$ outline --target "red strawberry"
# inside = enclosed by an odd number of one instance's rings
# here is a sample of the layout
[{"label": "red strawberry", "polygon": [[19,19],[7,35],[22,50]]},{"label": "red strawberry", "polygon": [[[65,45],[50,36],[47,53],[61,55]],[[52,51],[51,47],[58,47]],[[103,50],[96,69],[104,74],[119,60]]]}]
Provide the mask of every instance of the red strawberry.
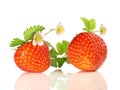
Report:
[{"label": "red strawberry", "polygon": [[46,44],[45,42],[42,46],[35,45],[37,46],[33,46],[32,42],[28,42],[19,47],[17,51],[15,52],[14,59],[17,66],[21,69],[25,71],[32,72],[42,72],[46,70],[50,65],[50,58],[49,49],[47,45]]},{"label": "red strawberry", "polygon": [[50,54],[48,46],[43,39],[41,35],[41,33],[44,28],[44,27],[37,25],[39,26],[34,26],[27,29],[26,30],[24,33],[24,40],[18,39],[20,38],[15,38],[11,41],[10,46],[13,47],[18,46],[14,55],[14,60],[17,66],[24,71],[31,72],[42,72],[48,69],[50,65]]},{"label": "red strawberry", "polygon": [[107,47],[104,41],[101,37],[97,35],[92,32],[88,31],[90,32],[83,32],[79,34],[75,37],[73,39],[69,45],[67,53],[68,57],[68,59],[70,62],[72,64],[79,69],[83,71],[94,71],[98,69],[103,63],[105,60],[107,56]]}]

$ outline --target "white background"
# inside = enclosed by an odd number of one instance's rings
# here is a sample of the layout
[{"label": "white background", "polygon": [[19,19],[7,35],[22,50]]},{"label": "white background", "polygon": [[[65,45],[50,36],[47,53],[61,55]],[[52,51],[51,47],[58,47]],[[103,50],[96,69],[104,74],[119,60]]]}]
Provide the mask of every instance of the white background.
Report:
[{"label": "white background", "polygon": [[[119,40],[120,36],[119,32],[120,28],[120,13],[119,15],[120,9],[119,0],[0,0],[0,90],[18,90],[20,89],[17,87],[21,85],[21,83],[16,81],[20,78],[23,73],[26,73],[17,68],[14,62],[13,55],[14,57],[14,52],[9,46],[10,41],[15,37],[19,37],[19,38],[23,39],[23,31],[30,26],[35,25],[42,25],[44,26],[46,31],[52,28],[56,28],[56,26],[60,21],[65,28],[65,31],[63,35],[59,36],[56,36],[55,33],[51,33],[47,38],[44,39],[51,41],[53,45],[58,41],[65,39],[70,41],[76,34],[82,31],[83,24],[79,17],[82,17],[93,18],[96,20],[97,24],[97,29],[99,29],[101,23],[102,24],[107,27],[107,32],[105,36],[102,37],[105,41],[108,47],[108,53],[107,58],[102,67],[99,68],[98,71],[104,78],[106,83],[105,84],[101,81],[100,85],[104,84],[104,85],[108,88],[104,90],[120,90],[120,84],[119,86],[120,78],[120,52],[119,54],[120,48]],[[63,73],[66,77],[71,75],[67,73],[72,73],[74,76],[77,72],[81,71],[70,65],[65,64],[62,68]],[[41,86],[44,87],[48,87],[46,86],[47,84],[51,89],[52,90],[66,90],[65,88],[69,86],[67,82],[69,78],[66,80],[64,76],[64,78],[61,79],[65,79],[64,87],[58,86],[63,84],[60,80],[56,81],[60,83],[57,87],[51,88],[53,87],[48,85],[49,82],[48,80],[44,83],[48,83]],[[29,84],[32,81],[30,81],[26,79],[22,81],[25,82],[29,85],[27,87],[21,86],[23,88],[19,90],[22,90],[29,90],[28,87],[34,87],[36,85],[32,84]],[[51,78],[50,74],[56,69],[51,67],[46,71],[41,74],[46,74],[47,78]],[[41,75],[39,79],[43,78],[44,82],[46,79],[46,77]],[[38,82],[38,83],[37,87],[40,88],[42,83],[43,82]],[[52,76],[56,77],[57,74],[59,79],[59,73],[58,73]],[[91,78],[87,77],[87,72],[84,76],[89,79]],[[33,79],[32,83],[33,82],[38,81]],[[76,82],[78,85],[82,82]],[[90,88],[86,90],[94,90]],[[55,84],[51,82],[50,82],[51,84]],[[31,79],[33,77],[31,76],[30,76]],[[75,78],[79,78],[81,77],[77,77]],[[97,82],[97,78],[95,82]],[[97,87],[98,83],[97,85],[94,85]],[[59,89],[55,89],[55,88],[59,88]],[[25,77],[29,77],[29,75],[28,76]],[[93,76],[95,75],[94,73]],[[38,89],[33,89],[36,90]]]}]

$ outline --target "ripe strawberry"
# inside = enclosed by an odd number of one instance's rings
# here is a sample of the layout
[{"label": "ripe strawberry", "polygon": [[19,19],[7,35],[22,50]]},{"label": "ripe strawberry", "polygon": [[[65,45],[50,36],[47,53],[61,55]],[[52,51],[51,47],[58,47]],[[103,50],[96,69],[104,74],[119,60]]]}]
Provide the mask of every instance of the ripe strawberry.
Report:
[{"label": "ripe strawberry", "polygon": [[29,72],[42,72],[48,69],[50,65],[50,54],[48,46],[44,40],[43,40],[40,32],[43,32],[41,31],[45,28],[44,27],[37,25],[39,26],[34,26],[27,29],[24,33],[24,40],[23,40],[16,38],[15,38],[11,41],[10,46],[13,47],[18,46],[14,55],[14,60],[16,64],[21,70]]},{"label": "ripe strawberry", "polygon": [[31,43],[33,42],[28,42],[19,47],[15,53],[14,58],[16,65],[21,69],[25,71],[32,72],[42,72],[49,68],[50,64],[50,58],[49,49],[47,45],[46,44],[45,42],[42,46],[37,45],[35,46]]},{"label": "ripe strawberry", "polygon": [[[83,71],[94,71],[98,69],[103,63],[105,60],[107,56],[107,47],[104,41],[101,37],[96,34],[95,35],[91,29],[92,28],[93,30],[95,27],[95,22],[92,18],[90,21],[88,19],[84,18],[81,19],[84,21],[86,27],[88,23],[89,25],[89,27],[84,28],[84,30],[88,31],[89,32],[84,32],[80,33],[76,36],[73,39],[69,45],[67,53],[68,57],[68,59],[70,62],[72,64],[79,69]],[[89,22],[90,23],[93,23],[91,27],[91,28],[89,28],[90,26]],[[88,22],[87,24],[85,23]]]}]

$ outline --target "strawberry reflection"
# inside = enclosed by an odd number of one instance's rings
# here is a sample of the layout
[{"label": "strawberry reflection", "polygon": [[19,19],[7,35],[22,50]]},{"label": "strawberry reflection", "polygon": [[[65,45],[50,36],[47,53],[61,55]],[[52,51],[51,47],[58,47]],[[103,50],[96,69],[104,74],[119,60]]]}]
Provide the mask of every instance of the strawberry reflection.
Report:
[{"label": "strawberry reflection", "polygon": [[68,89],[66,90],[107,90],[107,85],[105,80],[102,75],[98,72],[79,72],[75,74],[68,80]]},{"label": "strawberry reflection", "polygon": [[16,81],[15,86],[15,90],[50,90],[50,81],[49,76],[45,75],[47,74],[41,73],[25,73],[21,75]]}]

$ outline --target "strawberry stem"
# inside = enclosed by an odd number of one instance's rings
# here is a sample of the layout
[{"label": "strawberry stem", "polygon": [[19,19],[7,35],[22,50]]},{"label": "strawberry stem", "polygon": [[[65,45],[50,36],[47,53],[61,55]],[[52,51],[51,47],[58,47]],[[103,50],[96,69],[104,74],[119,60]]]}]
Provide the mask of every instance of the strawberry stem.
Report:
[{"label": "strawberry stem", "polygon": [[64,28],[61,23],[62,22],[59,22],[56,28],[57,29],[51,29],[46,33],[44,34],[45,36],[51,32],[54,31],[56,31],[56,34],[62,34],[64,30]]},{"label": "strawberry stem", "polygon": [[96,32],[101,32],[99,31],[93,31]]},{"label": "strawberry stem", "polygon": [[45,36],[49,34],[51,32],[57,29],[51,29],[46,33],[44,34]]}]

